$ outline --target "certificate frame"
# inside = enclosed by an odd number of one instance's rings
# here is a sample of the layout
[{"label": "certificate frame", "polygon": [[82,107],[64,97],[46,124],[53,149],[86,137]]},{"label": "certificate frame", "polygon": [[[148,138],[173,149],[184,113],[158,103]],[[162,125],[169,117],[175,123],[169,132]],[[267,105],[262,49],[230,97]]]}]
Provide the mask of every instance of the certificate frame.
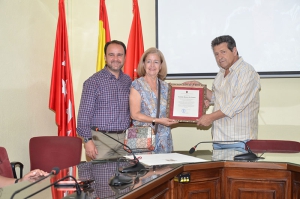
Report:
[{"label": "certificate frame", "polygon": [[207,89],[206,85],[200,84],[202,85],[189,85],[177,84],[169,83],[168,98],[167,112],[167,116],[171,119],[177,120],[179,122],[196,123],[196,120],[206,113],[206,109],[204,105],[204,100],[206,99],[206,95]]}]

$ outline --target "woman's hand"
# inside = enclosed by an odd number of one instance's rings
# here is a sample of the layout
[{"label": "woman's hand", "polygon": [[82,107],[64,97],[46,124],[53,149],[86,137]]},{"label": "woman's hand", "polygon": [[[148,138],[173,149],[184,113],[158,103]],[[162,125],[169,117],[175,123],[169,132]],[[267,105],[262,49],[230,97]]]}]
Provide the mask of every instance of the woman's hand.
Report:
[{"label": "woman's hand", "polygon": [[179,121],[167,118],[158,118],[160,119],[156,119],[156,122],[165,126],[170,126],[174,124],[177,124],[178,122]]},{"label": "woman's hand", "polygon": [[31,171],[25,175],[23,175],[25,176],[18,181],[21,182],[25,180],[26,181],[34,182],[35,181],[39,179],[40,177],[48,175],[50,173],[48,173],[44,171],[39,169],[36,169]]}]

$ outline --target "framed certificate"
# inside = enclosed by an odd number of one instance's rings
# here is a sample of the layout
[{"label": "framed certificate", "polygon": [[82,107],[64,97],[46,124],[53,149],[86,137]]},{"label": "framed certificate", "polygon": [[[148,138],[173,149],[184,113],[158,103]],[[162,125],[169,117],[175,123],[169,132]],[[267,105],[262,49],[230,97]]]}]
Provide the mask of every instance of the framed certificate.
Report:
[{"label": "framed certificate", "polygon": [[184,122],[195,123],[197,119],[201,117],[205,112],[206,110],[204,104],[204,99],[206,99],[206,85],[196,86],[185,85],[179,84],[175,84],[169,83],[168,103],[167,110],[167,114],[170,119],[172,119],[176,120],[180,122]]}]

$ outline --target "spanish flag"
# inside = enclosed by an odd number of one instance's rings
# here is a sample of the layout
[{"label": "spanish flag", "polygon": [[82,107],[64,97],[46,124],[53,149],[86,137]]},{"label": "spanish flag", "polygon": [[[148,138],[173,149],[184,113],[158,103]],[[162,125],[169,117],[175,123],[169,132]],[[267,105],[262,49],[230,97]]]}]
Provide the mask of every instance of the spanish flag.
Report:
[{"label": "spanish flag", "polygon": [[139,9],[138,2],[137,0],[133,0],[133,14],[134,14],[130,32],[127,48],[126,59],[124,66],[124,73],[128,74],[131,78],[133,80],[137,78],[138,78],[136,70],[138,66],[139,61],[141,57],[144,52],[143,36]]},{"label": "spanish flag", "polygon": [[99,19],[99,27],[98,46],[98,53],[97,60],[96,71],[98,71],[104,68],[105,64],[104,55],[104,47],[106,43],[106,42],[110,41],[110,31],[109,26],[107,13],[106,9],[105,0],[100,0]]}]

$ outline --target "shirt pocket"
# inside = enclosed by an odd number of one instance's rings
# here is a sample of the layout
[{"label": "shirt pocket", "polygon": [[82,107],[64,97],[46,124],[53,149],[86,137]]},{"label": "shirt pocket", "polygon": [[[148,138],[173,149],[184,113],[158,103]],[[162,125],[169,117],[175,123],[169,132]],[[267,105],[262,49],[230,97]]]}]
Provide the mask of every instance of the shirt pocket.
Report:
[{"label": "shirt pocket", "polygon": [[106,108],[110,106],[111,102],[111,98],[110,95],[111,95],[108,90],[104,90],[102,91],[98,91],[96,95],[95,104],[95,108],[96,110],[99,109],[106,107]]}]

